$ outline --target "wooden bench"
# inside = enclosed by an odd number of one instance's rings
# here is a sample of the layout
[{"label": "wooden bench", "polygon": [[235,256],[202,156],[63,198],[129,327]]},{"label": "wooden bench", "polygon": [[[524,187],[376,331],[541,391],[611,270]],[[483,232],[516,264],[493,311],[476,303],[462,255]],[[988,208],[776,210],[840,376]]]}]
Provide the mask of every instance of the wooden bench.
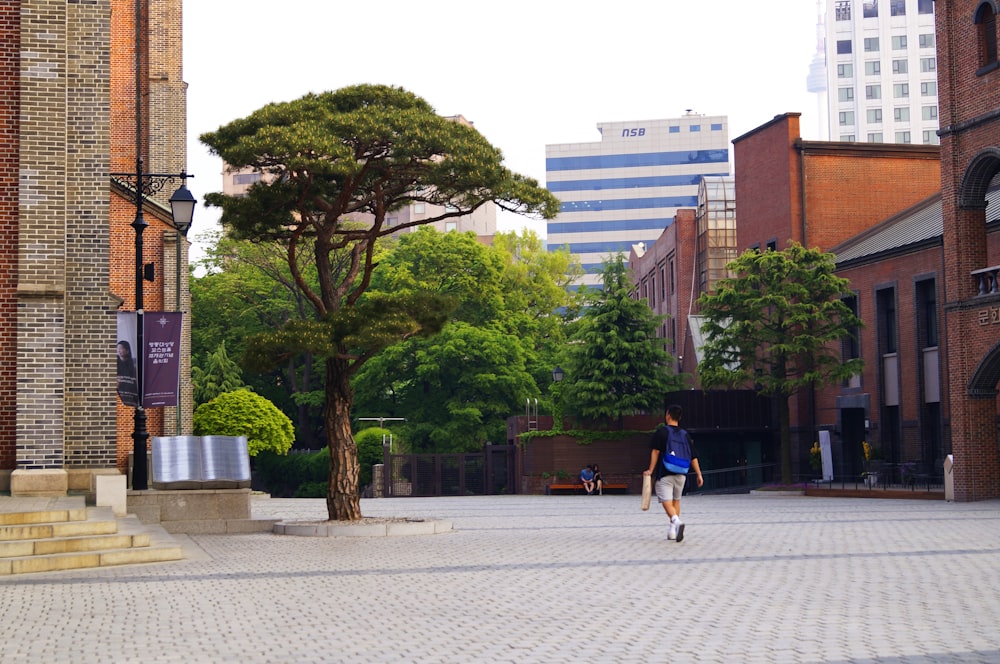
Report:
[{"label": "wooden bench", "polygon": [[[550,495],[557,491],[568,491],[574,494],[579,492],[585,494],[583,484],[579,482],[573,483],[559,483],[549,484],[546,488],[546,495]],[[609,483],[605,482],[602,486],[602,492],[617,491],[628,492],[628,483]]]}]

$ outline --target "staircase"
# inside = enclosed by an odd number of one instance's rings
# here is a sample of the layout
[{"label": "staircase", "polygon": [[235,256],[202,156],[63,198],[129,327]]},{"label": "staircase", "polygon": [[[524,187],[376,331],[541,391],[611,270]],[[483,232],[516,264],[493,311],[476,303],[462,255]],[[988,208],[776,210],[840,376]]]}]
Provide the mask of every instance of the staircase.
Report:
[{"label": "staircase", "polygon": [[111,507],[87,507],[82,496],[54,499],[0,498],[0,576],[18,574],[179,560],[183,558],[182,549],[161,528],[144,525],[135,516],[115,517]]}]

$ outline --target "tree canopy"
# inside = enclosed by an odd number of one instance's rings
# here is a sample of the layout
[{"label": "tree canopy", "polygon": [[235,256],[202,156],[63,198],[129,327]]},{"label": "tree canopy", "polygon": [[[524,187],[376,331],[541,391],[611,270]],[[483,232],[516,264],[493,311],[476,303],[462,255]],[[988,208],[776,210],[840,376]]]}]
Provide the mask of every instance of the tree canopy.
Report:
[{"label": "tree canopy", "polygon": [[698,301],[700,313],[705,319],[703,330],[706,339],[698,369],[701,384],[705,387],[755,387],[761,394],[778,397],[781,431],[782,482],[792,482],[791,450],[788,398],[803,388],[835,383],[861,372],[863,360],[842,357],[840,342],[855,333],[862,323],[843,300],[850,282],[836,276],[834,255],[793,243],[783,251],[746,251],[727,267],[734,276],[717,282],[715,294],[703,294]]},{"label": "tree canopy", "polygon": [[604,288],[591,294],[568,347],[566,386],[564,390],[571,410],[589,418],[606,421],[616,420],[620,429],[622,416],[662,409],[665,394],[679,388],[679,380],[671,370],[673,359],[663,346],[665,340],[655,336],[663,317],[655,315],[645,301],[631,298],[633,286],[629,278],[623,256],[619,253],[605,263],[602,278]]},{"label": "tree canopy", "polygon": [[[406,228],[466,215],[491,201],[502,209],[552,218],[560,208],[557,199],[533,180],[503,167],[502,153],[472,127],[436,114],[425,100],[399,87],[360,84],[336,91],[308,95],[291,102],[273,103],[200,137],[232,169],[250,169],[263,175],[242,197],[211,194],[205,200],[222,208],[221,222],[233,237],[281,243],[295,287],[312,304],[312,314],[254,338],[247,354],[258,366],[275,365],[306,349],[325,364],[324,428],[330,452],[331,471],[327,503],[330,520],[361,519],[358,489],[358,457],[350,426],[353,375],[378,352],[404,339],[435,333],[445,324],[455,303],[448,296],[386,293],[360,300],[370,286],[376,263],[376,240]],[[429,213],[394,226],[388,223],[389,214],[414,203],[426,203]],[[308,280],[305,266],[315,266],[315,285]]]}]

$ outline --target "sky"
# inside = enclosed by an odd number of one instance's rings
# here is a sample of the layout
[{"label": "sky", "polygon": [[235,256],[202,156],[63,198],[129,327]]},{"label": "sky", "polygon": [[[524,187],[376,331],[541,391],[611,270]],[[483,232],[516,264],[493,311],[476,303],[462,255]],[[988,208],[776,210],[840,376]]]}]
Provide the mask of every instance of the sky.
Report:
[{"label": "sky", "polygon": [[[786,112],[800,112],[803,139],[821,139],[817,96],[806,91],[806,75],[817,49],[817,17],[820,7],[816,0],[686,0],[620,0],[588,3],[563,0],[509,0],[497,2],[441,0],[365,2],[334,0],[190,0],[183,5],[183,76],[188,85],[188,171],[196,176],[187,183],[197,199],[222,188],[222,165],[198,138],[271,102],[291,101],[311,92],[325,92],[360,83],[398,85],[424,98],[441,116],[464,115],[504,155],[506,167],[545,184],[545,148],[546,144],[600,141],[597,123],[682,117],[687,112],[728,116],[730,141]],[[198,206],[191,236],[196,260],[204,241],[198,234],[218,227],[218,210]],[[498,216],[498,230],[531,229],[545,238],[545,223],[513,215]]]}]

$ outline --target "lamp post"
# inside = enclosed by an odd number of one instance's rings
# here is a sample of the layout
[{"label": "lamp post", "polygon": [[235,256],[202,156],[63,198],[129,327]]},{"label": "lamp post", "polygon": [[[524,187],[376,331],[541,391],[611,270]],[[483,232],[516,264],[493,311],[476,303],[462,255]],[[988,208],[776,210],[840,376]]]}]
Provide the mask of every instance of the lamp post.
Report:
[{"label": "lamp post", "polygon": [[558,365],[552,370],[553,382],[560,382],[564,377],[564,371]]},{"label": "lamp post", "polygon": [[[190,229],[196,200],[186,186],[182,178],[182,184],[170,198],[173,222],[177,233],[175,251],[175,309],[178,313],[182,310],[181,283],[181,272],[182,262],[181,257],[183,240],[185,240]],[[182,435],[182,411],[179,391],[176,409],[176,436]]]},{"label": "lamp post", "polygon": [[148,490],[147,451],[148,432],[146,415],[143,403],[143,368],[145,355],[143,321],[144,310],[143,295],[143,280],[153,281],[152,268],[147,273],[143,260],[143,232],[148,225],[144,220],[143,207],[146,197],[158,192],[168,183],[180,179],[182,184],[170,199],[173,226],[185,235],[191,224],[196,201],[185,185],[186,179],[192,176],[183,171],[178,174],[144,173],[142,152],[143,142],[142,105],[142,1],[135,0],[135,130],[136,140],[135,149],[136,165],[134,173],[110,173],[112,177],[122,179],[132,187],[136,211],[134,220],[131,225],[135,232],[135,298],[136,320],[136,373],[137,399],[134,416],[133,443],[133,465],[132,490]]}]

